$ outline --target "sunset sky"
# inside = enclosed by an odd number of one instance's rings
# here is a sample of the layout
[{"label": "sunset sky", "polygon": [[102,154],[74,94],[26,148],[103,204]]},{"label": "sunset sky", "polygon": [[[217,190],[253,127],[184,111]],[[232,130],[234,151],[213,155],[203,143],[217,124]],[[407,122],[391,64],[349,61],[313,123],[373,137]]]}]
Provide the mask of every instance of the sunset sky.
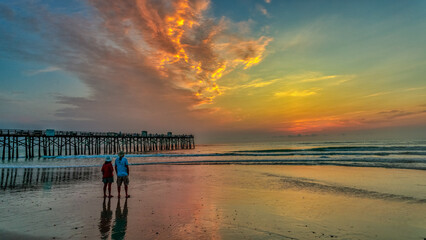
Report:
[{"label": "sunset sky", "polygon": [[0,6],[0,128],[46,129],[137,132],[144,130],[155,132],[193,133],[203,140],[226,138],[242,139],[259,137],[320,136],[392,132],[397,137],[409,132],[420,137],[426,135],[426,0],[364,1],[234,0],[129,0],[29,1],[1,0]]}]

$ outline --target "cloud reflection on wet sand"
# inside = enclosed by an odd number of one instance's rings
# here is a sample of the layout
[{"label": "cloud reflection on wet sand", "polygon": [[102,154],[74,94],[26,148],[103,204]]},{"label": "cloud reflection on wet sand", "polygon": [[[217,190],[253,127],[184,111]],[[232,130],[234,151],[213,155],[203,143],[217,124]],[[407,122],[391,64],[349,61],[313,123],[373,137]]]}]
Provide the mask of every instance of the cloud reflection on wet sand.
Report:
[{"label": "cloud reflection on wet sand", "polygon": [[[1,205],[1,231],[7,230],[18,233],[26,232],[35,237],[93,238],[134,239],[239,239],[243,238],[258,239],[304,239],[321,238],[328,239],[337,237],[351,239],[388,239],[393,238],[418,239],[426,233],[422,212],[426,210],[425,203],[399,198],[388,199],[382,196],[388,194],[420,199],[424,198],[424,194],[417,185],[424,177],[424,171],[394,169],[338,167],[334,166],[207,166],[132,166],[130,190],[132,197],[128,199],[102,199],[102,186],[98,171],[93,171],[90,178],[79,181],[52,182],[51,188],[39,188],[35,182],[32,187],[22,188],[6,188],[0,196],[1,201],[9,203]],[[317,189],[317,186],[343,186],[383,194],[378,197],[362,194],[347,194],[337,191],[333,188]],[[393,175],[395,184],[387,180],[389,175]],[[307,182],[314,184],[306,186],[298,184]]]}]

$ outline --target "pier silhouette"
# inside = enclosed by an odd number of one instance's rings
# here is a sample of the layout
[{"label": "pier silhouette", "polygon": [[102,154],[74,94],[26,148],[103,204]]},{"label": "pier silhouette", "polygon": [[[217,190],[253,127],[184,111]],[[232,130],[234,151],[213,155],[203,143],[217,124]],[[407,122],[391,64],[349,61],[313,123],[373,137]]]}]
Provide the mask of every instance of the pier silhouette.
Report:
[{"label": "pier silhouette", "polygon": [[113,154],[123,151],[127,154],[130,153],[141,153],[155,151],[186,149],[195,148],[194,135],[173,135],[170,131],[166,134],[149,134],[145,131],[138,133],[92,132],[60,131],[56,131],[52,129],[42,130],[28,130],[2,129],[0,132],[0,149],[1,159],[12,159],[22,157],[28,158],[69,155],[90,155]]}]

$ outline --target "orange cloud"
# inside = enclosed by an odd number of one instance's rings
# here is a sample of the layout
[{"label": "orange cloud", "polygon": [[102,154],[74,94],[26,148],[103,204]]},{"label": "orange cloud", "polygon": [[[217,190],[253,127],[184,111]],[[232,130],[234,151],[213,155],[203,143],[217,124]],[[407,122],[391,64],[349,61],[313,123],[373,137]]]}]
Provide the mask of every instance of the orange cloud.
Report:
[{"label": "orange cloud", "polygon": [[[93,0],[93,4],[103,15],[107,25],[115,34],[120,31],[124,33],[123,38],[149,60],[151,67],[167,78],[174,87],[191,91],[198,101],[194,106],[211,103],[217,95],[222,94],[221,88],[216,81],[240,66],[247,69],[261,62],[264,58],[266,46],[273,39],[261,36],[258,40],[242,36],[238,36],[228,29],[230,21],[224,18],[218,21],[212,18],[206,17],[205,12],[210,7],[210,0],[176,0],[172,1],[160,0],[156,1],[146,0],[140,0],[133,3],[117,1]],[[126,29],[126,31],[121,30],[120,26]]]},{"label": "orange cloud", "polygon": [[[88,15],[77,12],[66,13],[54,11],[48,7],[41,7],[36,4],[29,6],[17,3],[20,9],[16,14],[29,15],[37,28],[30,28],[17,18],[8,20],[30,36],[44,40],[37,43],[14,36],[16,45],[8,51],[23,58],[45,63],[48,66],[54,66],[75,76],[89,88],[90,92],[85,97],[67,96],[56,96],[56,103],[61,105],[55,115],[68,128],[81,126],[92,129],[122,127],[139,130],[141,127],[154,130],[163,128],[182,129],[188,125],[192,129],[218,125],[218,120],[206,118],[207,107],[202,105],[213,103],[216,97],[224,93],[226,88],[221,85],[219,79],[233,71],[247,69],[260,63],[265,56],[267,44],[273,39],[265,37],[250,37],[249,20],[245,24],[245,31],[239,31],[240,23],[234,23],[225,17],[215,18],[206,12],[210,6],[209,0],[87,0],[91,5],[85,5]],[[228,115],[223,109],[215,114]],[[173,121],[169,123],[172,115]]]}]

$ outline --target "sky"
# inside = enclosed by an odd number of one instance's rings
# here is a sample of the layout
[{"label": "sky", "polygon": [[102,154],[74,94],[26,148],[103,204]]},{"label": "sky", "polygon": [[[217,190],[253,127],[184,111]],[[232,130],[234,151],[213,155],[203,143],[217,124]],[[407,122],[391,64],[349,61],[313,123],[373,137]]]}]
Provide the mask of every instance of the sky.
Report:
[{"label": "sky", "polygon": [[66,1],[44,0],[0,0],[0,128],[73,130],[138,132],[144,130],[154,133],[192,133],[202,141],[316,138],[338,136],[366,138],[383,137],[397,138],[410,137],[422,138],[426,132],[426,0],[405,1],[261,0],[132,0],[125,1],[107,0],[74,0]]}]

